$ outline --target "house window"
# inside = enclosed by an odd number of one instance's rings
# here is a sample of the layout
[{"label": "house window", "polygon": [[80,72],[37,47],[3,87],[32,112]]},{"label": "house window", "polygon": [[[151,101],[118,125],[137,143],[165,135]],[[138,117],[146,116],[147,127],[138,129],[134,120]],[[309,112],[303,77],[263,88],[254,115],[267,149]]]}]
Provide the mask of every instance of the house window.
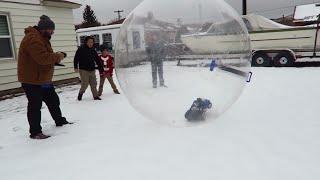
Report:
[{"label": "house window", "polygon": [[141,40],[140,33],[138,31],[134,31],[132,32],[133,40],[133,49],[137,49],[141,48]]},{"label": "house window", "polygon": [[110,33],[104,33],[106,34],[102,34],[103,44],[104,47],[108,47],[106,48],[110,51],[112,51],[113,48],[112,45],[113,47],[112,42],[112,34]]},{"label": "house window", "polygon": [[80,45],[81,45],[85,44],[85,40],[86,36],[80,36]]},{"label": "house window", "polygon": [[100,50],[100,46],[99,48],[100,44],[100,39],[98,34],[94,35],[91,36],[94,38],[94,47],[97,51]]},{"label": "house window", "polygon": [[112,34],[110,33],[107,33],[103,34],[103,42],[112,42]]},{"label": "house window", "polygon": [[12,43],[12,39],[9,27],[8,16],[6,15],[1,15],[0,13],[0,59],[9,58],[13,58]]}]

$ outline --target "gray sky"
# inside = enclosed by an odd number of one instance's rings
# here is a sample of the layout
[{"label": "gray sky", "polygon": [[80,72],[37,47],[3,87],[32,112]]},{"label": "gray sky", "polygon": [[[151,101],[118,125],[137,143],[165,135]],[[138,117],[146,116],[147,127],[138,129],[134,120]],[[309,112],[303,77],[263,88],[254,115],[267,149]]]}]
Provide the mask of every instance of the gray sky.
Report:
[{"label": "gray sky", "polygon": [[[248,0],[248,13],[252,12],[271,18],[279,17],[285,15],[293,14],[295,4],[296,5],[307,4],[311,3],[320,2],[320,0]],[[113,19],[117,18],[117,14],[113,12],[119,9],[125,12],[121,14],[124,16],[128,15],[142,0],[72,0],[78,2],[84,5],[88,4],[92,7],[95,12],[98,19],[101,23],[107,23]],[[241,13],[242,9],[242,0],[224,0],[228,3],[240,13]],[[79,9],[74,11],[75,19],[75,23],[80,23],[82,20],[82,16],[83,6]],[[157,1],[162,1],[160,0],[154,0]]]}]

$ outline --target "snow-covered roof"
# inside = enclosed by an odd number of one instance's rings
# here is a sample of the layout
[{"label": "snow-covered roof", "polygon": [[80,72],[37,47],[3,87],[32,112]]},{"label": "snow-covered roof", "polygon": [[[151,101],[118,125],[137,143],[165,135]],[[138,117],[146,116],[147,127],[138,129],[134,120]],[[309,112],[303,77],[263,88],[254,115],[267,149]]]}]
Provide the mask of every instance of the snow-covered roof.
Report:
[{"label": "snow-covered roof", "polygon": [[45,0],[43,1],[48,1],[59,2],[68,3],[81,5],[81,4],[74,2],[76,1],[64,0]]},{"label": "snow-covered roof", "polygon": [[64,7],[75,9],[76,9],[82,6],[81,5],[81,4],[74,1],[75,0],[70,1],[72,0],[44,0],[42,1],[44,5],[49,6]]},{"label": "snow-covered roof", "polygon": [[294,21],[299,22],[297,21],[302,21],[306,22],[315,21],[318,19],[318,15],[320,14],[320,3],[313,3],[315,4],[311,4],[296,6],[294,16]]},{"label": "snow-covered roof", "polygon": [[76,31],[77,33],[86,32],[96,31],[110,29],[116,29],[120,28],[122,24],[115,24],[117,25],[112,25],[100,26],[87,28],[83,28],[79,29]]}]

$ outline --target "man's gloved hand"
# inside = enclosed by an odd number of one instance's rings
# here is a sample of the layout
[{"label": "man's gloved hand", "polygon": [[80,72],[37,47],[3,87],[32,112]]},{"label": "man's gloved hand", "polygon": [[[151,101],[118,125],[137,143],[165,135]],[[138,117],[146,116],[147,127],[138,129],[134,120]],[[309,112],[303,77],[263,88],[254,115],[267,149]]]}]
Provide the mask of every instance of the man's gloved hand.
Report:
[{"label": "man's gloved hand", "polygon": [[66,66],[62,64],[59,63],[63,60],[63,59],[67,57],[67,54],[63,52],[57,52],[57,53],[59,56],[59,62],[55,63],[55,66]]},{"label": "man's gloved hand", "polygon": [[64,52],[59,52],[62,53],[64,56],[65,59],[67,56],[68,55]]},{"label": "man's gloved hand", "polygon": [[59,52],[57,52],[57,53],[59,57],[59,59],[60,61],[64,59],[65,57],[65,55],[63,53]]}]

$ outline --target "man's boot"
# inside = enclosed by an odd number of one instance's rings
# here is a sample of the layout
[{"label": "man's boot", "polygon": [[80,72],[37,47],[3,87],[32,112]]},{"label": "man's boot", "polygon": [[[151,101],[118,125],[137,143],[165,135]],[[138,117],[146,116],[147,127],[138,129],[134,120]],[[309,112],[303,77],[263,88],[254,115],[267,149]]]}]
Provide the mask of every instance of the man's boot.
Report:
[{"label": "man's boot", "polygon": [[37,139],[41,140],[42,139],[46,139],[50,137],[49,135],[46,135],[41,132],[42,133],[39,133],[35,135],[30,135],[30,138],[33,139]]},{"label": "man's boot", "polygon": [[119,89],[116,89],[112,91],[116,94],[120,94],[121,93],[117,90]]},{"label": "man's boot", "polygon": [[160,87],[168,88],[169,87],[164,84],[161,84]]},{"label": "man's boot", "polygon": [[62,117],[60,121],[56,121],[56,127],[60,127],[65,125],[68,124],[73,124],[73,122],[68,122],[65,117]]},{"label": "man's boot", "polygon": [[79,93],[77,98],[80,102],[82,99],[83,93]]}]

